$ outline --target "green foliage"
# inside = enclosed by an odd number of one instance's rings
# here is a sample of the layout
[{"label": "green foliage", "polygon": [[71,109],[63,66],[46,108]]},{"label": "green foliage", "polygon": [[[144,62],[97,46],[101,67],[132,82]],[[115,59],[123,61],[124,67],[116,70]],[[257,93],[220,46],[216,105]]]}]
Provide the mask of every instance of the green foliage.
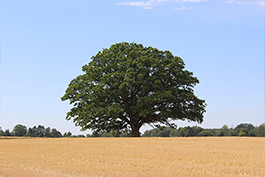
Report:
[{"label": "green foliage", "polygon": [[2,136],[12,136],[12,134],[9,130],[9,129],[4,130],[6,131],[2,131]]},{"label": "green foliage", "polygon": [[143,135],[143,136],[148,137],[181,137],[198,136],[197,132],[199,132],[203,130],[201,127],[193,126],[195,127],[187,127],[176,129],[177,128],[165,127],[157,128],[150,130],[145,131]]},{"label": "green foliage", "polygon": [[40,125],[36,126],[35,126],[31,128],[29,128],[26,134],[26,136],[33,137],[62,137],[62,134],[54,128],[52,129],[49,128],[51,127],[45,128],[44,126]]},{"label": "green foliage", "polygon": [[221,133],[220,131],[219,136],[231,136],[231,131],[230,133],[229,129],[227,125],[224,125],[221,129]]},{"label": "green foliage", "polygon": [[98,132],[94,131],[91,135],[89,134],[87,134],[87,137],[127,137],[131,136],[131,133],[127,131],[120,131],[122,132],[116,131],[109,131],[111,132],[102,131]]},{"label": "green foliage", "polygon": [[2,128],[0,126],[0,136],[2,136],[3,132]]},{"label": "green foliage", "polygon": [[62,99],[63,101],[69,100],[73,107],[67,114],[66,120],[73,119],[74,124],[82,127],[82,130],[91,129],[97,132],[102,131],[110,132],[111,131],[121,131],[130,129],[133,136],[140,136],[139,130],[142,125],[158,123],[168,125],[174,120],[184,120],[195,121],[201,123],[203,120],[203,114],[205,111],[205,101],[198,98],[194,95],[193,87],[200,81],[195,77],[193,77],[193,73],[184,69],[185,65],[183,61],[180,57],[173,56],[171,52],[167,51],[161,51],[155,48],[149,47],[144,47],[140,44],[123,42],[113,45],[108,49],[104,49],[96,55],[92,57],[92,61],[88,64],[82,67],[84,74],[77,77],[71,81]]},{"label": "green foliage", "polygon": [[101,136],[99,132],[95,131],[94,131],[91,136],[94,137],[100,137]]},{"label": "green foliage", "polygon": [[158,128],[157,128],[152,131],[151,132],[151,136],[164,137],[169,137],[170,136],[170,132],[174,129],[170,127],[160,127]]},{"label": "green foliage", "polygon": [[[176,137],[184,136],[182,137],[199,136],[254,136],[265,137],[265,124],[261,124],[261,125],[257,127],[251,126],[253,124],[240,124],[240,125],[233,129],[234,128],[229,128],[227,127],[229,126],[225,125],[220,129],[204,129],[200,127],[195,126],[191,127],[185,127],[177,129],[168,127],[164,127],[161,129],[157,128],[150,130],[145,131],[143,135],[143,136],[150,137],[164,137],[168,136],[167,131],[170,130],[169,137]],[[248,127],[249,128],[251,129],[249,131]]]},{"label": "green foliage", "polygon": [[[240,135],[238,134],[241,134],[241,136],[251,136],[255,136],[255,127],[251,124],[246,123],[242,123],[238,125],[235,127],[235,132],[239,137]],[[243,133],[240,133],[241,132]],[[244,135],[243,134],[244,132]]]},{"label": "green foliage", "polygon": [[169,137],[170,135],[171,128],[164,128],[162,132],[161,133],[161,137]]},{"label": "green foliage", "polygon": [[245,136],[246,135],[245,132],[244,132],[241,130],[238,135],[239,136]]},{"label": "green foliage", "polygon": [[190,127],[194,130],[195,134],[195,136],[199,136],[198,135],[202,130],[205,130],[201,127],[197,126],[192,126],[194,127]]},{"label": "green foliage", "polygon": [[[143,136],[148,137],[179,137],[183,136],[187,137],[192,136],[252,136],[265,137],[265,124],[261,124],[261,125],[253,128],[252,126],[241,126],[243,125],[238,126],[234,129],[229,127],[225,125],[220,129],[204,129],[200,127],[196,126],[190,127],[185,127],[177,129],[175,128],[163,126],[158,127],[151,130],[148,130],[144,132]],[[29,128],[26,134],[27,136],[38,137],[62,137],[62,134],[54,128],[52,130],[50,127],[46,128],[40,125],[38,127],[34,126],[33,128]],[[87,137],[128,137],[132,135],[131,131],[112,131],[108,132],[104,131],[94,131],[91,135],[87,133]],[[18,135],[14,134],[14,130],[12,133],[7,129],[3,131],[0,126],[0,132],[1,136],[7,136]],[[74,135],[69,131],[64,133],[64,137],[86,137],[83,135]],[[22,126],[15,126],[14,129],[18,129],[18,127],[24,127]],[[250,127],[250,131],[248,128],[246,127]]]},{"label": "green foliage", "polygon": [[12,132],[12,135],[15,136],[25,136],[27,132],[27,127],[23,125],[19,124],[15,126]]},{"label": "green foliage", "polygon": [[171,128],[169,127],[161,127],[157,128],[150,130],[145,131],[143,135],[145,137],[169,137],[170,131]]},{"label": "green foliage", "polygon": [[214,136],[214,135],[211,131],[207,130],[202,130],[199,134],[199,136]]},{"label": "green foliage", "polygon": [[219,136],[224,136],[224,132],[221,131],[218,135]]},{"label": "green foliage", "polygon": [[221,134],[222,130],[221,129],[217,129],[215,128],[213,129],[205,129],[208,130],[211,134],[212,132],[213,136],[219,136]]},{"label": "green foliage", "polygon": [[102,135],[99,136],[104,137],[119,137],[119,133],[112,131],[108,132],[104,132],[100,134]]},{"label": "green foliage", "polygon": [[254,132],[255,132],[256,136],[261,137],[265,137],[265,124],[261,124],[260,126],[256,128]]},{"label": "green foliage", "polygon": [[49,127],[45,129],[45,136],[50,137],[51,137],[51,131],[50,127]]},{"label": "green foliage", "polygon": [[29,128],[27,133],[26,136],[35,137],[45,137],[46,135],[46,130],[44,126],[38,125],[38,127],[34,126],[33,128]]},{"label": "green foliage", "polygon": [[62,137],[62,134],[54,128],[51,130],[51,134],[50,137]]},{"label": "green foliage", "polygon": [[123,131],[120,133],[120,137],[130,137],[131,135],[131,133],[127,131]]},{"label": "green foliage", "polygon": [[251,130],[255,128],[252,124],[244,123],[242,123],[238,125],[234,128],[236,129],[245,128],[249,130]]},{"label": "green foliage", "polygon": [[180,130],[174,129],[173,128],[170,132],[170,135],[168,136],[173,137],[180,137],[181,135],[179,131]]},{"label": "green foliage", "polygon": [[86,137],[92,137],[92,135],[91,134],[87,134]]},{"label": "green foliage", "polygon": [[62,135],[65,137],[71,137],[72,135],[73,134],[69,131],[67,132],[66,132]]},{"label": "green foliage", "polygon": [[188,127],[181,128],[180,131],[181,136],[185,137],[196,136],[196,133],[193,128],[192,128],[188,126]]},{"label": "green foliage", "polygon": [[84,135],[74,135],[70,137],[76,137],[80,138],[87,137]]}]

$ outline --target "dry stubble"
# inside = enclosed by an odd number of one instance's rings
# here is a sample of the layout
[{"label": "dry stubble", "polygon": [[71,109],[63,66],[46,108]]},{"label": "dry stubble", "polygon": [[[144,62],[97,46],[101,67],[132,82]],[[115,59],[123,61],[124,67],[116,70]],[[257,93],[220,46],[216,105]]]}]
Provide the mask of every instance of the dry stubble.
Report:
[{"label": "dry stubble", "polygon": [[59,138],[55,139],[49,138],[34,138],[0,139],[0,176],[23,176],[99,176],[201,176],[205,177],[210,176],[222,176],[226,177],[245,176],[253,177],[258,176],[263,176],[265,173],[265,138],[217,137],[205,138],[199,137],[193,138],[188,138]]}]

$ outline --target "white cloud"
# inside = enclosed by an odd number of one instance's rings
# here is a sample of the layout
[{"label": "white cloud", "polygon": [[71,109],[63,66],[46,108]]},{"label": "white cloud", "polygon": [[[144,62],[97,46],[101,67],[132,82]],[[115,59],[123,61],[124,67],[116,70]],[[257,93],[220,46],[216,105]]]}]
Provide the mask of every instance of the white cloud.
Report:
[{"label": "white cloud", "polygon": [[191,10],[193,8],[189,7],[181,6],[183,7],[177,8],[173,8],[173,10],[181,11],[186,10]]},{"label": "white cloud", "polygon": [[136,1],[124,2],[118,3],[118,5],[122,5],[133,6],[140,7],[144,9],[153,9],[154,6],[156,6],[167,3],[186,3],[184,2],[197,3],[206,1],[208,0],[150,0],[146,1]]},{"label": "white cloud", "polygon": [[256,5],[265,6],[265,1],[263,0],[228,0],[224,2],[231,4],[248,5]]},{"label": "white cloud", "polygon": [[142,7],[144,9],[152,9],[154,5],[155,6],[156,6],[162,3],[164,3],[170,0],[150,0],[148,1],[138,1],[124,2],[117,4],[120,5],[126,5],[133,6]]}]

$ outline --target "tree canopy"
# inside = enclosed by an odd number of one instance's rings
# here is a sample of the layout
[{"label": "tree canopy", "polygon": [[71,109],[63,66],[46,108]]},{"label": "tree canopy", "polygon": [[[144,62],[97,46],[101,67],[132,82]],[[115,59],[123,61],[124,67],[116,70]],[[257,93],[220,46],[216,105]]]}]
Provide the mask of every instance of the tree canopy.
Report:
[{"label": "tree canopy", "polygon": [[205,101],[198,98],[194,93],[193,87],[200,81],[194,76],[192,72],[185,70],[185,64],[181,58],[173,55],[170,51],[162,51],[152,47],[145,47],[140,44],[123,42],[112,45],[109,49],[104,49],[91,57],[92,61],[82,67],[83,74],[78,76],[71,81],[62,98],[63,102],[68,99],[73,106],[67,114],[66,120],[72,119],[77,126],[81,126],[82,130],[91,129],[95,131],[114,131],[131,130],[132,136],[136,137],[140,135],[139,129],[143,124],[158,125],[163,124],[165,125],[174,126],[173,120],[182,120],[195,121],[201,123],[203,120],[203,115],[206,105]]},{"label": "tree canopy", "polygon": [[23,125],[19,124],[15,126],[12,132],[13,136],[22,136],[26,135],[27,131],[27,127]]}]

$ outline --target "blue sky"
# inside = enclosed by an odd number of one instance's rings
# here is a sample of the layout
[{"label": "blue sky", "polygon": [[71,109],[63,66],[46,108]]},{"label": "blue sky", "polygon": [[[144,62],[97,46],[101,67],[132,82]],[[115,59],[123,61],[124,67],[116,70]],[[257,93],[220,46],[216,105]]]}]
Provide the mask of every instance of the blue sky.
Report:
[{"label": "blue sky", "polygon": [[[146,46],[151,46],[163,50],[170,50],[173,54],[182,58],[186,65],[186,69],[191,70],[201,83],[195,87],[195,92],[198,97],[207,101],[207,105],[204,121],[200,126],[214,128],[226,124],[230,127],[244,122],[251,123],[257,126],[264,122],[264,4],[264,0],[151,0],[147,1],[119,0],[100,0],[96,1],[78,0],[0,0],[1,83],[0,97],[1,101],[0,126],[4,129],[12,129],[18,123],[31,127],[40,124],[48,127],[55,127],[63,133],[69,130],[75,134],[84,134],[90,131],[80,132],[79,127],[75,127],[72,121],[65,121],[65,115],[71,107],[67,102],[62,102],[60,99],[71,80],[81,73],[81,67],[89,62],[91,57],[104,48],[108,48],[113,44],[124,41],[140,43]],[[179,126],[197,125],[196,123],[182,122],[177,122]],[[150,127],[143,127],[142,132]]]}]

